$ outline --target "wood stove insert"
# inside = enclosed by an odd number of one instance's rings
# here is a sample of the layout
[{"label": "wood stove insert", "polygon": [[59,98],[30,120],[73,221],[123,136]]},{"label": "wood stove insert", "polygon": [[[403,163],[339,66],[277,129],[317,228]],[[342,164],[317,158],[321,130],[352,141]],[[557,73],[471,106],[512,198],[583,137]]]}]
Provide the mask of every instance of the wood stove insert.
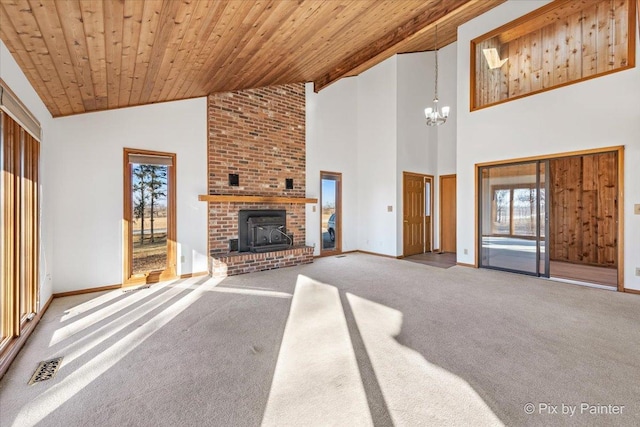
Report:
[{"label": "wood stove insert", "polygon": [[240,210],[238,216],[239,220],[238,229],[239,230],[238,247],[238,252],[265,252],[289,249],[293,243],[293,237],[286,232],[286,210]]}]

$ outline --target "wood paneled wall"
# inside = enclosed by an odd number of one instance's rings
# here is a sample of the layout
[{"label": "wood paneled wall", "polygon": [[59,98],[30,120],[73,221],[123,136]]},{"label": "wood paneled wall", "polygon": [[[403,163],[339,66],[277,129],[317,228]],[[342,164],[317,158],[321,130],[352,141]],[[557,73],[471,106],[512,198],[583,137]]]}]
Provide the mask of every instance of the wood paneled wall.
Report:
[{"label": "wood paneled wall", "polygon": [[[635,63],[635,51],[630,48],[630,40],[635,40],[635,0],[614,0],[569,2],[544,19],[537,18],[538,29],[527,21],[521,24],[522,31],[517,31],[519,26],[475,43],[475,88],[472,87],[472,108],[478,108],[610,72],[623,69]],[[502,59],[508,57],[508,61],[499,68],[489,69],[482,50],[496,47]],[[577,5],[581,5],[581,10],[575,11]]]},{"label": "wood paneled wall", "polygon": [[618,216],[617,195],[617,152],[561,158],[550,160],[550,260],[610,267],[617,267],[617,220]]},{"label": "wood paneled wall", "polygon": [[265,0],[0,0],[0,37],[40,97],[54,117],[107,109],[184,99],[255,88],[313,81],[318,91],[343,77],[357,75],[396,54],[434,50],[434,31],[437,23],[439,48],[456,41],[459,26],[500,4],[506,0]]}]

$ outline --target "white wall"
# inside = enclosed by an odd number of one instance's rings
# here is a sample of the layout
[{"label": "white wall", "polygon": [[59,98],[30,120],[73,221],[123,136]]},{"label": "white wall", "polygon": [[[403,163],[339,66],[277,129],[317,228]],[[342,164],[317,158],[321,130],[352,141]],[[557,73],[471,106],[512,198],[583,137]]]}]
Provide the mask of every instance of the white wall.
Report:
[{"label": "white wall", "polygon": [[122,259],[123,249],[122,223],[123,213],[123,148],[127,147],[177,153],[177,214],[178,274],[207,271],[207,203],[198,201],[197,196],[207,192],[207,141],[206,98],[194,99],[77,115],[55,119],[48,140],[55,149],[50,155],[51,185],[47,193],[55,202],[51,207],[54,216],[56,250],[53,259],[56,270],[53,287],[56,293],[123,283]]},{"label": "white wall", "polygon": [[[345,78],[328,87],[319,93],[314,93],[312,82],[306,85],[306,196],[320,198],[320,171],[337,172],[342,173],[342,251],[357,250],[358,213],[357,182],[357,140],[358,136],[357,97],[358,86],[356,78]],[[317,203],[313,212],[314,205],[306,205],[306,243],[311,246],[315,245],[314,254],[319,256],[321,247],[320,222],[321,209]]]},{"label": "white wall", "polygon": [[397,110],[398,122],[397,131],[398,135],[397,142],[398,157],[397,168],[397,202],[398,210],[396,255],[403,255],[402,190],[402,171],[422,173],[434,176],[432,217],[433,229],[433,249],[439,248],[439,175],[455,173],[456,161],[456,72],[457,46],[455,42],[439,50],[439,71],[438,94],[440,107],[450,106],[452,113],[445,124],[435,127],[425,126],[424,107],[431,107],[435,92],[434,84],[435,74],[435,52],[426,52],[398,55],[398,68],[397,79],[398,101]]},{"label": "white wall", "polygon": [[397,162],[399,185],[398,190],[402,190],[402,171],[430,174],[435,174],[437,170],[437,150],[438,146],[437,135],[438,127],[430,127],[425,125],[424,108],[431,106],[434,93],[434,57],[432,53],[411,53],[397,56]]},{"label": "white wall", "polygon": [[[474,218],[474,167],[476,163],[621,145],[625,146],[624,179],[625,287],[640,290],[640,277],[634,276],[635,268],[640,266],[640,216],[633,214],[633,203],[640,203],[640,170],[637,166],[640,162],[640,68],[635,68],[556,89],[474,112],[469,112],[469,52],[470,40],[545,4],[547,2],[523,1],[509,1],[458,28],[458,105],[457,186],[458,262],[474,264],[475,251]],[[640,43],[636,42],[638,52],[635,57],[640,60]],[[463,249],[468,249],[468,255],[463,255]]]},{"label": "white wall", "polygon": [[[343,181],[342,185],[343,251],[361,250],[396,256],[396,210],[397,139],[396,128],[397,92],[396,83],[397,63],[394,57],[356,77],[343,79],[315,94],[311,84],[307,85],[306,102],[306,140],[307,166],[306,173],[307,193],[308,197],[319,197],[320,187],[319,175],[321,170],[342,173]],[[315,253],[319,255],[320,237],[320,210],[313,212],[310,204],[306,209],[307,227],[307,244],[316,246]],[[393,212],[387,212],[387,206],[392,206]]]},{"label": "white wall", "polygon": [[451,113],[446,123],[437,127],[438,156],[437,161],[438,175],[456,174],[456,168],[457,120],[458,122],[457,112],[457,57],[458,43],[456,42],[442,48],[439,52],[439,93],[440,103],[443,107],[447,105],[451,107]]},{"label": "white wall", "polygon": [[440,211],[440,183],[439,176],[452,174],[456,173],[457,118],[457,47],[458,43],[453,43],[440,49],[439,54],[439,94],[440,104],[443,106],[449,105],[451,109],[451,113],[445,124],[437,127],[437,159],[438,177],[435,185],[434,204],[436,215],[434,219],[436,225],[434,236],[434,248],[439,249],[440,245],[439,215]]},{"label": "white wall", "polygon": [[53,229],[51,207],[55,201],[49,192],[51,184],[51,165],[49,160],[53,149],[50,136],[50,131],[53,120],[51,115],[25,76],[2,41],[0,41],[0,76],[21,101],[40,122],[42,131],[42,137],[40,149],[40,170],[41,236],[40,273],[39,282],[41,307],[48,301],[53,293],[53,267],[52,263],[53,253]]},{"label": "white wall", "polygon": [[[397,57],[394,56],[359,75],[357,79],[358,85],[358,211],[358,249],[371,252],[393,256],[397,255],[397,229],[398,213],[396,179],[397,151],[396,147],[397,129]],[[388,212],[388,206],[392,206],[392,212]]]},{"label": "white wall", "polygon": [[[441,172],[440,161],[444,163],[444,173],[455,173],[455,71],[456,51],[455,46],[440,50],[440,64],[441,70],[439,86],[440,98],[452,108],[453,114],[445,125],[438,127],[429,127],[425,125],[424,108],[431,105],[434,95],[434,52],[428,52],[398,55],[383,62],[358,76],[341,80],[318,93],[314,93],[310,83],[307,87],[307,196],[319,197],[319,170],[343,172],[343,250],[361,250],[394,256],[401,255],[403,251],[402,232],[402,199],[403,171],[433,175],[435,183],[433,221],[436,227],[434,231],[434,248],[438,248],[438,176]],[[319,229],[320,215],[307,206],[307,244],[316,245],[316,254],[319,253],[320,238]]]},{"label": "white wall", "polygon": [[438,141],[437,127],[430,127],[425,125],[424,108],[432,105],[432,100],[434,96],[434,55],[430,53],[412,53],[397,56],[397,135],[396,196],[397,215],[396,228],[396,255],[401,255],[403,251],[403,172],[412,172],[436,176],[438,169],[437,161]]}]

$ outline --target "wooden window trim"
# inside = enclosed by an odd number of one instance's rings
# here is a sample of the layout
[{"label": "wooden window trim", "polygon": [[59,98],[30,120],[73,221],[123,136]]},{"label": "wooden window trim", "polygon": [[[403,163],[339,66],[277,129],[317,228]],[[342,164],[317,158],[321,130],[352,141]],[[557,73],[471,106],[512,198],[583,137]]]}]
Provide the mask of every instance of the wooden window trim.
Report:
[{"label": "wooden window trim", "polygon": [[[123,287],[139,285],[177,278],[177,228],[176,192],[177,160],[175,153],[128,148],[123,148],[123,252]],[[142,276],[133,276],[133,252],[131,248],[133,228],[131,224],[132,220],[131,179],[130,155],[155,156],[171,158],[172,163],[169,167],[167,193],[167,207],[169,212],[167,226],[167,264],[165,270],[159,272],[152,272]]]},{"label": "wooden window trim", "polygon": [[26,131],[39,141],[41,140],[41,127],[40,123],[36,118],[1,78],[0,79],[0,109],[6,113]]}]

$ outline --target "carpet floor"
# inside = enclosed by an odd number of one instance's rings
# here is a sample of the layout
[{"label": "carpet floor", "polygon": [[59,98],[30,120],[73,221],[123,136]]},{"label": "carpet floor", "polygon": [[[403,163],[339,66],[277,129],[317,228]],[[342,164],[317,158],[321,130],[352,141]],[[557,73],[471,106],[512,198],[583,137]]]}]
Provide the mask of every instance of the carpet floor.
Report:
[{"label": "carpet floor", "polygon": [[[455,266],[447,269],[364,254],[349,254],[343,257],[318,258],[313,264],[215,280],[204,277],[161,283],[133,292],[111,291],[55,299],[5,376],[0,381],[0,426],[143,426],[450,425],[640,425],[640,297],[513,274]],[[28,386],[38,362],[63,356],[60,369],[53,379]]]}]

